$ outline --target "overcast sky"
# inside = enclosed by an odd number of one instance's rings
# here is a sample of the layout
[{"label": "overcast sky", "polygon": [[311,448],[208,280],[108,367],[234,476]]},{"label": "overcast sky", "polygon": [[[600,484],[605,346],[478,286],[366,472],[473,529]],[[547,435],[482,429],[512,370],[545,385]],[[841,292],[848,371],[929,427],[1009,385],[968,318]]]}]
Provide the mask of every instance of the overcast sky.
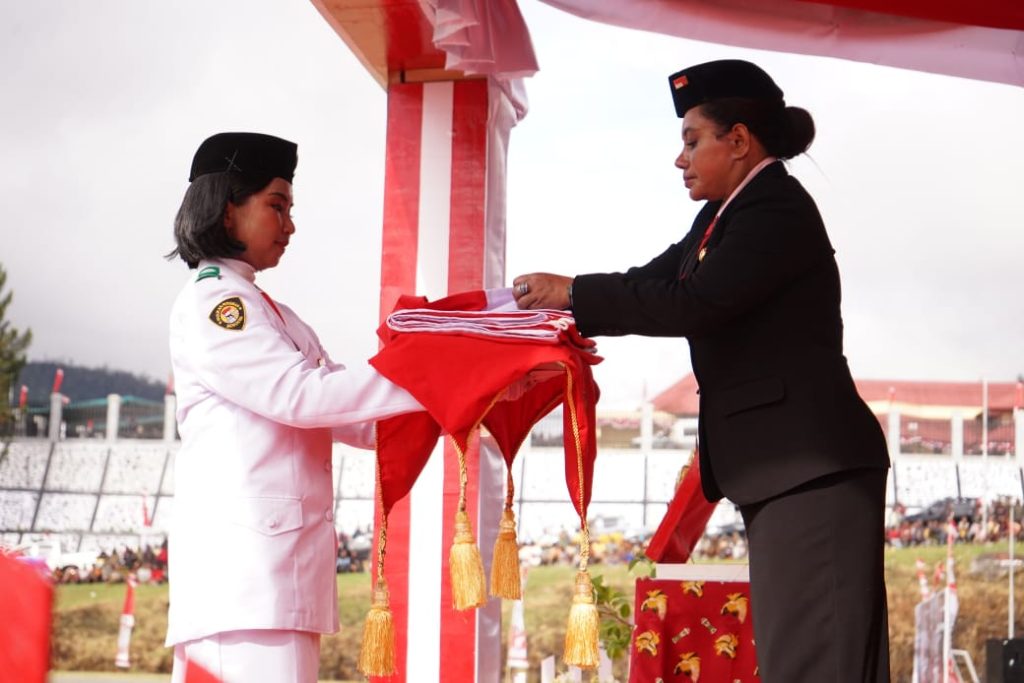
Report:
[{"label": "overcast sky", "polygon": [[[58,0],[11,4],[0,27],[0,181],[7,197],[0,227],[0,258],[16,296],[7,314],[15,326],[34,330],[30,357],[129,370],[163,380],[168,375],[167,322],[171,302],[188,275],[184,264],[161,258],[173,247],[171,223],[186,186],[191,155],[204,137],[222,130],[257,130],[296,140],[300,159],[295,185],[297,235],[280,267],[260,276],[260,284],[310,322],[336,360],[355,363],[376,352],[386,96],[307,0],[181,0],[171,3],[107,0],[92,3]],[[527,82],[531,111],[512,134],[509,167],[507,282],[522,271],[547,270],[566,274],[621,269],[645,262],[684,234],[697,210],[672,163],[679,148],[679,128],[665,76],[692,63],[727,57],[749,58],[765,67],[785,91],[788,102],[811,110],[820,131],[810,154],[789,166],[816,198],[825,217],[843,277],[847,356],[857,377],[1010,381],[1024,370],[1024,305],[1021,264],[1024,253],[1024,89],[821,58],[742,50],[594,24],[559,12],[534,0],[521,0],[542,71]],[[597,369],[605,406],[638,404],[644,389],[656,394],[690,370],[685,340],[599,340],[606,362]]]}]

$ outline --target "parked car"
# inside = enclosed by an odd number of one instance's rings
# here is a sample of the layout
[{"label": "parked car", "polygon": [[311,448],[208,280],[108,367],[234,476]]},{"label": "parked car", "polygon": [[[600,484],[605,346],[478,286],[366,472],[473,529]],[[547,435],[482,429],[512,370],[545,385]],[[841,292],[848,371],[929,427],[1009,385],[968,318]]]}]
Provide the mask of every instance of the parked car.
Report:
[{"label": "parked car", "polygon": [[909,522],[922,522],[943,521],[947,519],[952,511],[954,520],[966,519],[970,521],[974,521],[977,505],[977,498],[958,498],[948,497],[935,501],[924,508],[914,513],[906,515],[904,519]]}]

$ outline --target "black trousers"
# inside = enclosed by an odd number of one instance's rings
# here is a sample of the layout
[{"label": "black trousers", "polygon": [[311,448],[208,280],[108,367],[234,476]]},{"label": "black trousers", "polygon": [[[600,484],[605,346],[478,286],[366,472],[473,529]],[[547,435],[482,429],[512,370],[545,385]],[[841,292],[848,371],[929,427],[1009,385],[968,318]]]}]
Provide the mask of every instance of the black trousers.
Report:
[{"label": "black trousers", "polygon": [[884,580],[884,509],[887,469],[862,469],[833,474],[807,483],[767,501],[740,507],[747,531],[750,557],[751,607],[761,683],[889,683],[889,667],[887,604]]}]

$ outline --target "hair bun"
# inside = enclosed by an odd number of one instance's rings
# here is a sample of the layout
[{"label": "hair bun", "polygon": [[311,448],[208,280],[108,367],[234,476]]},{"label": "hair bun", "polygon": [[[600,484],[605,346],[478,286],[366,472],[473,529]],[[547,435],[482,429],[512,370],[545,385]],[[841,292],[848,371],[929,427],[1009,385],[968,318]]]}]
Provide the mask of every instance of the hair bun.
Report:
[{"label": "hair bun", "polygon": [[807,151],[814,140],[816,130],[812,116],[808,111],[800,107],[786,106],[784,112],[787,131],[782,140],[777,156],[784,159],[792,158]]}]

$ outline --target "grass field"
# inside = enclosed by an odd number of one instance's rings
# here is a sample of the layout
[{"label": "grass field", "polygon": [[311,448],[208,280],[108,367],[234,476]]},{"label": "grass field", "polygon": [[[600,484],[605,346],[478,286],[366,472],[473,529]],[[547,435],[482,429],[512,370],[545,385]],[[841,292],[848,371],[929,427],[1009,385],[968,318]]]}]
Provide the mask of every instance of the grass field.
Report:
[{"label": "grass field", "polygon": [[[58,587],[52,650],[52,669],[67,671],[112,671],[118,624],[125,591],[124,585],[70,585]],[[1006,637],[1008,583],[1005,575],[1000,578],[972,571],[976,558],[1006,551],[1004,546],[966,545],[955,547],[956,569],[961,611],[954,634],[954,646],[969,650],[979,671],[984,667],[983,652],[986,638]],[[539,661],[550,654],[560,655],[575,569],[566,565],[531,569],[524,592],[525,615],[531,663],[534,667],[529,681],[539,681]],[[914,627],[913,609],[920,597],[915,562],[919,558],[931,568],[945,559],[944,546],[887,550],[886,569],[889,598],[893,681],[909,683],[911,677]],[[363,680],[355,669],[363,618],[370,601],[369,575],[347,574],[338,576],[341,631],[322,640],[321,676],[344,681]],[[172,652],[163,646],[168,598],[166,586],[140,586],[136,594],[136,625],[132,640],[133,670],[144,672],[169,672]],[[605,583],[632,595],[633,579],[623,566],[594,565],[591,573],[604,576]],[[1020,625],[1024,619],[1024,600],[1018,600],[1014,623]],[[616,662],[615,671],[619,680],[625,681],[625,662]],[[511,605],[503,606],[505,633]],[[1024,579],[1018,580],[1015,587],[1020,591]]]}]

